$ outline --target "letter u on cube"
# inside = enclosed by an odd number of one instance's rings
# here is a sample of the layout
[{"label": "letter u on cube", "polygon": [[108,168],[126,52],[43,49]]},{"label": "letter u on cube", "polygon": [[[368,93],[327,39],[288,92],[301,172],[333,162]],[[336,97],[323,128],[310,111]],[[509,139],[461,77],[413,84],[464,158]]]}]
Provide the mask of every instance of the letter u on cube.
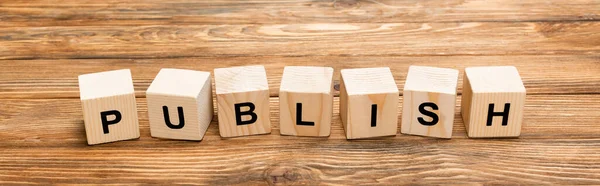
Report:
[{"label": "letter u on cube", "polygon": [[212,121],[213,113],[213,105],[210,73],[206,72],[190,70],[162,68],[146,92],[150,128],[152,137],[185,140],[202,140],[207,129]]}]

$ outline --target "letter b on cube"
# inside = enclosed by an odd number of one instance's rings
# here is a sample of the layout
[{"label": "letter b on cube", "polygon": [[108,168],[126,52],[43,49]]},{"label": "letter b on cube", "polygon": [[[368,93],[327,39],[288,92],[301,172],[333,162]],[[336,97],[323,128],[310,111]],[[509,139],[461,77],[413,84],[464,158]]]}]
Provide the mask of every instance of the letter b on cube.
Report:
[{"label": "letter b on cube", "polygon": [[265,70],[263,66],[241,66],[243,67],[219,68],[214,70],[217,99],[217,106],[220,135],[223,137],[231,137],[271,133],[269,102],[269,89]]}]

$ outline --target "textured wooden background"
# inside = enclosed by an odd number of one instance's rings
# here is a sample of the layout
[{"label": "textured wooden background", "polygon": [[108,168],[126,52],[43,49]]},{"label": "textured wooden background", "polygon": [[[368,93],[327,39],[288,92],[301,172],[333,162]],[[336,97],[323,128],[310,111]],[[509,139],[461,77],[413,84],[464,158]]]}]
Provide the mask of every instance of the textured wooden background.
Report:
[{"label": "textured wooden background", "polygon": [[[0,5],[0,184],[61,183],[117,184],[150,183],[211,184],[215,185],[236,184],[336,184],[340,185],[391,184],[600,184],[600,0],[403,0],[328,1],[322,0],[275,1],[215,0],[1,0]],[[399,87],[403,87],[408,68],[412,64],[454,68],[462,70],[467,66],[514,65],[519,69],[528,92],[522,136],[517,139],[467,139],[457,103],[453,139],[445,140],[405,135],[369,140],[348,141],[344,138],[338,110],[339,99],[335,97],[332,133],[329,138],[315,138],[279,136],[278,89],[283,67],[287,65],[322,65],[335,67],[334,79],[339,80],[339,70],[344,68],[390,66]],[[272,134],[221,140],[215,117],[203,142],[161,140],[150,137],[144,92],[160,69],[166,67],[212,71],[215,67],[261,64],[266,67],[271,90]],[[118,69],[131,68],[136,91],[142,135],[140,139],[94,146],[86,146],[77,81],[78,74]],[[459,95],[463,85],[459,79]]]}]

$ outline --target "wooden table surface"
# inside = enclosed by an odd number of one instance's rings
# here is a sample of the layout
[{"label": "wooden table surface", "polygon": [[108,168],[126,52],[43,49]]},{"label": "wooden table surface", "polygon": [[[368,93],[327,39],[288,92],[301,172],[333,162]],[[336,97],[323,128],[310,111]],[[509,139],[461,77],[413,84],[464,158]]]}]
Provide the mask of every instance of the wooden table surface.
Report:
[{"label": "wooden table surface", "polygon": [[[339,185],[396,184],[600,184],[600,0],[405,0],[371,0],[359,1],[343,0],[251,1],[239,0],[1,0],[0,5],[0,184],[69,184],[78,183],[99,184],[168,183],[225,185],[270,184]],[[399,88],[403,88],[409,64],[461,69],[458,93],[462,90],[462,72],[468,66],[515,65],[519,70],[528,92],[521,137],[514,139],[468,139],[460,114],[460,95],[458,99],[452,140],[446,140],[399,134],[395,137],[349,141],[345,139],[339,115],[339,99],[335,97],[332,133],[329,138],[279,136],[278,93],[283,67],[293,65],[331,66],[335,69],[334,80],[339,84],[339,69],[386,66],[391,68]],[[216,115],[203,141],[198,142],[151,139],[144,92],[160,69],[168,67],[209,71],[221,67],[258,64],[266,66],[270,89],[273,132],[267,135],[223,139],[219,136]],[[140,139],[93,146],[87,146],[78,91],[77,75],[124,68],[131,68],[137,98],[141,135]]]}]

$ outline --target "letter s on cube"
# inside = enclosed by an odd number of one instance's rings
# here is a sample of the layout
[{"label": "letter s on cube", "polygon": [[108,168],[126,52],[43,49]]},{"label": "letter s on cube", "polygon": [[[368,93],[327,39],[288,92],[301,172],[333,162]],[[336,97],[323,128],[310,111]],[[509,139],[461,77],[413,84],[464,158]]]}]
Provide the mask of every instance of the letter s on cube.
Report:
[{"label": "letter s on cube", "polygon": [[223,137],[231,137],[262,134],[266,134],[271,132],[269,101],[269,88],[267,80],[266,72],[263,66],[243,66],[239,67],[221,68],[214,69],[215,82],[215,86],[217,97],[217,109],[220,135]]},{"label": "letter s on cube", "polygon": [[420,66],[410,66],[406,81],[404,88],[401,133],[407,134],[443,138],[451,138],[455,113],[456,99],[456,92],[459,70],[452,69]]}]

